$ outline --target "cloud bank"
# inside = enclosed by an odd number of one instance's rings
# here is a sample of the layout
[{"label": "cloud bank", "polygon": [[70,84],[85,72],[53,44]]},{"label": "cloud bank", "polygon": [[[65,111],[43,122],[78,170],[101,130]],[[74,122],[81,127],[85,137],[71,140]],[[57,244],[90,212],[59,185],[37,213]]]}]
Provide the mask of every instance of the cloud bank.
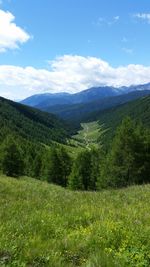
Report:
[{"label": "cloud bank", "polygon": [[150,24],[150,13],[138,13],[133,16],[135,17],[146,22]]},{"label": "cloud bank", "polygon": [[0,53],[4,52],[9,49],[15,49],[19,47],[19,44],[22,44],[28,41],[30,38],[29,34],[26,32],[21,28],[14,23],[15,18],[13,14],[9,12],[6,11],[6,12],[0,9]]},{"label": "cloud bank", "polygon": [[124,86],[128,86],[138,84],[142,84],[150,82],[150,68],[142,65],[136,65],[132,64],[125,66],[121,66],[114,68],[107,62],[99,58],[91,57],[86,57],[75,55],[63,55],[65,56],[58,57],[54,60],[49,62],[49,69],[37,69],[33,67],[29,66],[24,68],[23,67],[7,65],[0,65],[0,95],[8,98],[15,99],[21,99],[34,94],[48,92],[52,93],[57,92],[78,92],[85,89],[95,86],[113,86],[117,87]]}]

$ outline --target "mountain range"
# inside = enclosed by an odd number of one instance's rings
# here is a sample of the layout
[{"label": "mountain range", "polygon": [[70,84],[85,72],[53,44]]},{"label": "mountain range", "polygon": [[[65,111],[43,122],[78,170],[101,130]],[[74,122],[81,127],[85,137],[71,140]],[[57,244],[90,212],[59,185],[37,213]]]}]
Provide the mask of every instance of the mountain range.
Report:
[{"label": "mountain range", "polygon": [[72,124],[74,129],[79,129],[80,123],[88,118],[93,112],[97,112],[117,106],[142,97],[146,96],[150,94],[150,83],[145,84],[127,87],[120,87],[118,88],[105,86],[103,87],[95,87],[84,90],[78,93],[71,94],[67,93],[41,94],[34,95],[25,99],[20,102],[26,105],[31,106],[46,112],[52,113],[67,121]]},{"label": "mountain range", "polygon": [[88,103],[94,101],[102,99],[107,97],[111,97],[126,94],[135,91],[150,90],[150,83],[147,83],[149,84],[130,86],[131,87],[120,87],[118,88],[106,86],[100,87],[93,87],[86,90],[84,90],[80,92],[72,94],[66,93],[58,93],[50,94],[52,93],[38,94],[34,95],[27,98],[21,101],[22,104],[24,104],[41,109],[48,110],[51,106],[62,105],[67,105]]}]

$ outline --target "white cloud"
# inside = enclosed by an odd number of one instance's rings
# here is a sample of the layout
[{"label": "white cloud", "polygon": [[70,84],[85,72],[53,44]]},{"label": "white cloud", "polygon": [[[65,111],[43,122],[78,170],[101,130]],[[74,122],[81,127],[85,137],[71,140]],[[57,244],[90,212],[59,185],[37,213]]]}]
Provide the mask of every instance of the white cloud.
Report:
[{"label": "white cloud", "polygon": [[14,23],[15,18],[13,14],[7,11],[4,11],[0,9],[0,52],[4,52],[9,49],[15,49],[19,47],[19,43],[20,44],[27,42],[30,38],[29,34],[26,32],[21,28]]},{"label": "white cloud", "polygon": [[127,54],[132,55],[133,53],[133,49],[124,47],[121,49]]},{"label": "white cloud", "polygon": [[116,15],[118,16],[115,16],[111,18],[107,19],[103,17],[99,17],[96,23],[94,23],[95,25],[100,26],[105,25],[110,26],[116,23],[120,20],[120,16]]},{"label": "white cloud", "polygon": [[120,16],[114,16],[113,20],[114,18],[114,21],[118,21],[120,18]]},{"label": "white cloud", "polygon": [[50,69],[37,69],[32,67],[28,67],[24,68],[18,66],[0,65],[0,95],[14,99],[20,99],[34,94],[48,92],[78,92],[85,89],[95,86],[100,86],[104,85],[120,87],[118,86],[128,86],[134,84],[142,84],[150,82],[150,67],[146,67],[142,65],[136,65],[132,64],[125,66],[120,66],[116,68],[112,67],[109,63],[102,60],[98,58],[92,57],[85,57],[74,55],[64,55],[63,57],[58,57],[54,60],[49,62]]},{"label": "white cloud", "polygon": [[138,13],[133,16],[141,20],[145,21],[150,24],[150,13]]}]

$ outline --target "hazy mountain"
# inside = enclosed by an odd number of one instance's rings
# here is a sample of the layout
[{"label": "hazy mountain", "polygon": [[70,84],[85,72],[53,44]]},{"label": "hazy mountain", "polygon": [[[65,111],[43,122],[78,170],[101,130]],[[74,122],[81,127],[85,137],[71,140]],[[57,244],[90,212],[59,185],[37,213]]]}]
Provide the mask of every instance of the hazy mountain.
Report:
[{"label": "hazy mountain", "polygon": [[48,93],[44,94],[37,94],[27,98],[21,101],[20,102],[20,103],[25,104],[29,106],[36,107],[45,107],[50,105],[65,104],[69,104],[71,103],[70,98],[71,95],[67,93],[58,93],[50,94],[52,93]]},{"label": "hazy mountain", "polygon": [[80,122],[84,120],[88,117],[90,113],[97,112],[111,108],[128,102],[145,96],[150,95],[150,90],[144,90],[142,91],[134,91],[126,94],[110,97],[106,97],[102,99],[86,103],[69,105],[60,105],[52,106],[44,108],[44,110],[58,115],[64,119],[67,120],[72,121],[76,121]]},{"label": "hazy mountain", "polygon": [[40,108],[44,108],[56,105],[73,104],[85,103],[106,97],[117,95],[119,94],[118,90],[112,87],[98,87],[96,88],[94,87],[74,94],[64,93],[58,93],[52,94],[46,93],[48,94],[42,94],[34,95],[25,99],[26,100],[21,101],[21,103],[31,106],[37,107]]},{"label": "hazy mountain", "polygon": [[127,93],[134,91],[143,90],[150,90],[150,83],[148,84],[141,85],[126,87],[122,87],[118,88],[106,86],[100,87],[94,87],[86,90],[80,91],[82,92],[72,94],[66,93],[58,93],[50,94],[52,93],[40,94],[34,95],[25,99],[21,101],[21,103],[41,109],[47,109],[52,106],[59,105],[66,105],[77,104],[86,103],[97,100],[103,99],[103,98],[115,96]]}]

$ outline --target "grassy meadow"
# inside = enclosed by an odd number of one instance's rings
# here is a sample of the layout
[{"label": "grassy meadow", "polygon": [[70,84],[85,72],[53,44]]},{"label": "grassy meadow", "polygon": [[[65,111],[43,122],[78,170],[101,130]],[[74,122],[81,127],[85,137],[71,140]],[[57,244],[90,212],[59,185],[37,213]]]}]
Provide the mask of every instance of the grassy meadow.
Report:
[{"label": "grassy meadow", "polygon": [[34,266],[69,267],[73,266],[94,267],[112,267],[117,266],[150,267],[150,261],[150,185],[136,186],[119,190],[109,190],[101,192],[75,192],[44,182],[25,177],[17,179],[0,176],[0,266],[12,266],[21,267],[26,266],[30,267]]},{"label": "grassy meadow", "polygon": [[54,142],[53,140],[53,144],[55,144],[64,148],[69,154],[73,159],[76,158],[79,153],[83,151],[87,148],[93,147],[97,148],[99,147],[98,140],[103,133],[104,131],[100,126],[98,122],[99,121],[93,121],[95,122],[81,123],[81,125],[82,129],[78,131],[78,132],[75,136],[74,134],[70,140],[69,138],[67,144],[61,144],[61,146],[58,142]]},{"label": "grassy meadow", "polygon": [[81,124],[82,129],[74,136],[72,137],[81,144],[84,144],[85,147],[90,148],[88,147],[93,146],[98,147],[98,140],[103,133],[104,130],[101,128],[98,121],[92,121],[94,122],[82,123]]}]

